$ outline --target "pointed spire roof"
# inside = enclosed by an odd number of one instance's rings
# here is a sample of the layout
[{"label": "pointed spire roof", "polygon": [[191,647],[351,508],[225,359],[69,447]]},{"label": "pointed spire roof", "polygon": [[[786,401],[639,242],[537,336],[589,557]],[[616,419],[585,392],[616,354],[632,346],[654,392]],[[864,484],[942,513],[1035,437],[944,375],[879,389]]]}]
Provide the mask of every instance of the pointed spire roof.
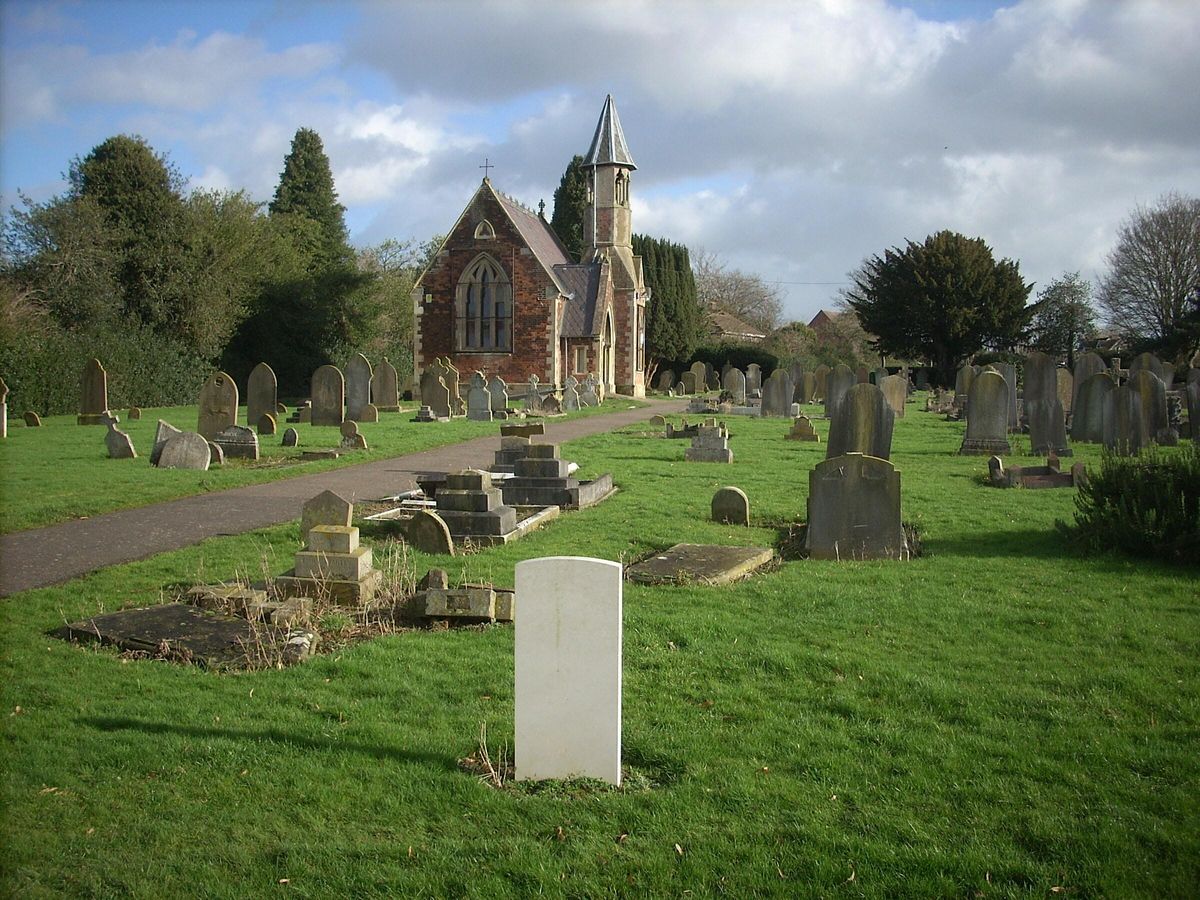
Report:
[{"label": "pointed spire roof", "polygon": [[612,96],[608,94],[606,98],[592,143],[583,165],[590,167],[614,164],[636,169],[628,150]]}]

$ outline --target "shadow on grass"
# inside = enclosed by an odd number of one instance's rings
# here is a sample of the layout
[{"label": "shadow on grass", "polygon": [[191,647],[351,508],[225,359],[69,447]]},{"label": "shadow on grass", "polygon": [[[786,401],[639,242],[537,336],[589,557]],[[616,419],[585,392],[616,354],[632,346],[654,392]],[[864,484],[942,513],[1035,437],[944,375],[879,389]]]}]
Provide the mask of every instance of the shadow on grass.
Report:
[{"label": "shadow on grass", "polygon": [[458,771],[457,763],[451,754],[445,755],[338,740],[326,740],[286,733],[276,729],[252,730],[191,726],[126,718],[98,717],[82,717],[78,722],[104,732],[135,731],[153,735],[175,735],[194,738],[224,738],[236,741],[267,742],[318,751],[353,752],[383,760],[431,764],[450,772]]},{"label": "shadow on grass", "polygon": [[1017,557],[1045,559],[1076,556],[1063,543],[1062,538],[1053,530],[1024,529],[1012,531],[995,531],[948,537],[925,537],[923,541],[924,554],[928,556],[1007,557]]}]

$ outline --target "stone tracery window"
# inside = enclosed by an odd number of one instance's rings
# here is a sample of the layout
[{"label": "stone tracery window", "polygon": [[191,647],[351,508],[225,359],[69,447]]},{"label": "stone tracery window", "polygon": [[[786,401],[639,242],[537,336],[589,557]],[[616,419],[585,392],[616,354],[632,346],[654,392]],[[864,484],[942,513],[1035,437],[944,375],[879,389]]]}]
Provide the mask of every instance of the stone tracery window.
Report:
[{"label": "stone tracery window", "polygon": [[512,350],[512,322],[513,308],[511,283],[499,264],[487,254],[482,254],[468,265],[459,281],[456,294],[456,347],[460,350],[507,352]]}]

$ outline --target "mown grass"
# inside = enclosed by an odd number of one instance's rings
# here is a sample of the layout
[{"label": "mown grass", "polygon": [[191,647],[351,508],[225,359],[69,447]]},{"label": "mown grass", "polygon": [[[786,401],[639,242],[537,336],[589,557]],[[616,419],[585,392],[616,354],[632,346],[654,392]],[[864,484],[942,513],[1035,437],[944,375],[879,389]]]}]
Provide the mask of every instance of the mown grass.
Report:
[{"label": "mown grass", "polygon": [[[28,428],[19,419],[10,421],[8,437],[0,443],[0,534],[196,494],[310,474],[380,458],[412,453],[496,433],[496,424],[459,419],[439,424],[412,422],[415,407],[406,407],[402,413],[381,413],[379,422],[359,425],[369,447],[368,453],[348,453],[336,460],[300,461],[303,450],[337,447],[342,439],[338,428],[280,422],[278,435],[260,437],[260,461],[232,460],[203,472],[153,468],[149,461],[157,420],[161,418],[184,430],[196,429],[197,407],[144,408],[140,420],[127,420],[122,410],[120,429],[129,434],[139,455],[137,459],[109,460],[102,426],[77,426],[75,416],[47,416],[39,428]],[[570,417],[591,416],[641,403],[626,397],[608,398],[603,405],[566,414]],[[299,447],[281,447],[282,434],[286,427],[295,427],[299,434]],[[244,424],[246,416],[243,406],[238,419]]]},{"label": "mown grass", "polygon": [[[413,631],[355,644],[290,670],[222,675],[71,646],[44,635],[63,620],[156,600],[162,585],[287,568],[300,539],[295,525],[225,538],[0,601],[4,730],[0,878],[7,892],[22,895],[260,896],[285,890],[298,896],[757,895],[800,896],[1193,896],[1200,879],[1200,626],[1196,571],[1117,557],[1082,558],[1065,554],[1052,523],[1071,514],[1074,491],[999,490],[982,484],[985,459],[954,457],[963,428],[911,409],[896,431],[893,459],[902,472],[903,516],[921,529],[925,555],[905,563],[786,562],[770,573],[727,587],[625,587],[624,754],[640,785],[618,792],[495,790],[457,768],[486,726],[493,758],[512,734],[512,629]],[[788,422],[730,419],[734,465],[683,464],[684,441],[668,441],[637,428],[574,442],[564,452],[589,474],[612,470],[621,491],[599,507],[567,515],[513,545],[457,558],[410,555],[419,572],[440,564],[455,578],[511,585],[516,560],[564,553],[629,560],[680,541],[771,544],[784,523],[804,518],[808,473],[825,446],[783,441]],[[711,493],[727,483],[747,490],[757,526],[740,529],[707,521]]]}]

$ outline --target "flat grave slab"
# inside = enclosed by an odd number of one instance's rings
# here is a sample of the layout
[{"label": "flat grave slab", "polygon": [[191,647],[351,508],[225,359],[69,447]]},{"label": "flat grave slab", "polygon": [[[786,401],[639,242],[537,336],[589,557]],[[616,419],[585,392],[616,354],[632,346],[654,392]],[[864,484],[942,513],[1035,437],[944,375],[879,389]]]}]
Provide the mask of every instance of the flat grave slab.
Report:
[{"label": "flat grave slab", "polygon": [[133,609],[99,615],[82,621],[67,624],[56,630],[55,635],[66,640],[114,645],[124,651],[144,652],[211,667],[245,667],[260,661],[262,646],[275,643],[282,652],[283,661],[299,661],[286,650],[291,643],[288,631],[237,617],[223,615],[184,603],[170,603],[147,608]]},{"label": "flat grave slab", "polygon": [[680,543],[661,553],[628,568],[626,574],[630,581],[643,584],[686,584],[695,583],[718,585],[731,582],[750,574],[772,561],[776,552],[770,548]]}]

